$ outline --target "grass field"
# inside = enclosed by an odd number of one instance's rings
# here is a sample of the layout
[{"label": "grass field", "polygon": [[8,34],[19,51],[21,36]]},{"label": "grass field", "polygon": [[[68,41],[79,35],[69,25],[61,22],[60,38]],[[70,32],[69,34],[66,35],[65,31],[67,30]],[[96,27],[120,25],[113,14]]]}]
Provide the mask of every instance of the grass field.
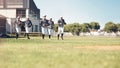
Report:
[{"label": "grass field", "polygon": [[56,40],[56,37],[55,37],[50,40],[49,40],[47,36],[44,41],[39,37],[31,37],[30,41],[25,38],[21,38],[17,40],[15,38],[5,39],[0,39],[0,68],[120,68],[120,37],[65,37],[65,39],[63,40]]}]

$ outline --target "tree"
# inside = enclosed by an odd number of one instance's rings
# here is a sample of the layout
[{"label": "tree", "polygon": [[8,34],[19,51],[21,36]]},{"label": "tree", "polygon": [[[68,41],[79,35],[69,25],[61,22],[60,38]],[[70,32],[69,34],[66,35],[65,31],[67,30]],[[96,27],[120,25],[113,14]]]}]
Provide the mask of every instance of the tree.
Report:
[{"label": "tree", "polygon": [[70,28],[69,31],[74,35],[75,35],[79,36],[80,30],[81,32],[81,27],[79,23],[72,23],[74,24],[70,24]]},{"label": "tree", "polygon": [[64,26],[64,31],[66,32],[70,32],[70,24],[68,24]]},{"label": "tree", "polygon": [[83,32],[90,32],[90,30],[89,30],[91,27],[89,23],[85,23],[81,24],[82,29],[80,30]]},{"label": "tree", "polygon": [[91,22],[90,25],[91,25],[91,29],[96,30],[100,29],[100,26],[98,22]]},{"label": "tree", "polygon": [[118,29],[119,32],[120,30],[120,24],[116,24],[116,25]]},{"label": "tree", "polygon": [[109,22],[105,24],[104,30],[109,33],[113,32],[117,32],[118,30],[118,29],[117,25],[112,22]]}]

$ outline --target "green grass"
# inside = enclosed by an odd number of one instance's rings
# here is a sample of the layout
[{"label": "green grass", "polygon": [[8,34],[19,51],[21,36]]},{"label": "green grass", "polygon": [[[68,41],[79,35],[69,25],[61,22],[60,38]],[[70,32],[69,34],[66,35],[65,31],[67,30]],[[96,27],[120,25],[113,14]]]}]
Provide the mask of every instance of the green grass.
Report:
[{"label": "green grass", "polygon": [[65,39],[63,40],[56,40],[56,37],[53,37],[50,41],[47,36],[44,41],[39,37],[31,37],[30,41],[25,38],[21,38],[17,40],[15,38],[7,39],[1,39],[0,46],[0,68],[120,68],[120,64],[119,66],[120,60],[120,50],[118,49],[110,50],[112,49],[107,50],[94,48],[95,49],[85,48],[76,48],[79,47],[83,47],[87,46],[91,47],[100,46],[120,46],[120,38],[118,37],[65,37]]}]

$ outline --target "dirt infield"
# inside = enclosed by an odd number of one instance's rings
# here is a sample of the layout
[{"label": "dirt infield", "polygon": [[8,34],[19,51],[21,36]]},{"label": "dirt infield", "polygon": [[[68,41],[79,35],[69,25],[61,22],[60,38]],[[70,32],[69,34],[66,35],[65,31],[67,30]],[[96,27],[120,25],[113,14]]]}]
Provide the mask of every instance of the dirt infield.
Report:
[{"label": "dirt infield", "polygon": [[78,49],[85,49],[98,50],[120,50],[120,46],[78,46],[73,48]]}]

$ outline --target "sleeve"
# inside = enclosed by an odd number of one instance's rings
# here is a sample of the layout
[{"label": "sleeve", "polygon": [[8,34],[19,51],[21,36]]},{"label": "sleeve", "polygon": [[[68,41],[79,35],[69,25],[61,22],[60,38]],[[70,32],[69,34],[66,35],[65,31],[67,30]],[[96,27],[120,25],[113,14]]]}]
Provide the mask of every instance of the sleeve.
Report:
[{"label": "sleeve", "polygon": [[40,20],[40,26],[42,26],[42,20]]},{"label": "sleeve", "polygon": [[66,23],[64,19],[63,18],[63,22],[66,26]]},{"label": "sleeve", "polygon": [[58,20],[58,24],[62,21]]},{"label": "sleeve", "polygon": [[53,27],[54,25],[54,20],[53,22]]},{"label": "sleeve", "polygon": [[30,20],[31,25],[33,25],[31,21]]}]

